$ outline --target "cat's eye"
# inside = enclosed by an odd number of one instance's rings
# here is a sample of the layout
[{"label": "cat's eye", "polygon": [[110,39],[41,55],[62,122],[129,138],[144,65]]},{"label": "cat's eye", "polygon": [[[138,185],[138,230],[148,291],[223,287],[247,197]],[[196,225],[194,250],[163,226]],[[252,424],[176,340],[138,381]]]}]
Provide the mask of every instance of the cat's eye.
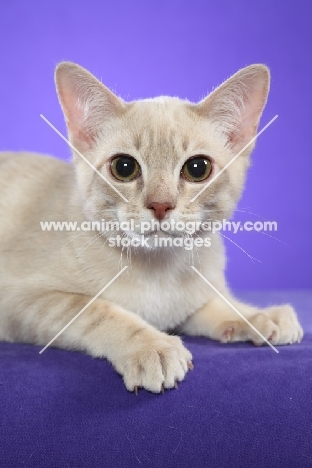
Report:
[{"label": "cat's eye", "polygon": [[205,156],[199,155],[191,158],[186,161],[182,168],[181,175],[189,181],[194,182],[200,182],[208,178],[211,173],[212,169],[212,164],[210,160]]},{"label": "cat's eye", "polygon": [[114,157],[110,163],[110,167],[112,175],[118,180],[126,182],[131,181],[137,178],[140,174],[140,166],[136,160],[132,157],[125,154],[121,154]]}]

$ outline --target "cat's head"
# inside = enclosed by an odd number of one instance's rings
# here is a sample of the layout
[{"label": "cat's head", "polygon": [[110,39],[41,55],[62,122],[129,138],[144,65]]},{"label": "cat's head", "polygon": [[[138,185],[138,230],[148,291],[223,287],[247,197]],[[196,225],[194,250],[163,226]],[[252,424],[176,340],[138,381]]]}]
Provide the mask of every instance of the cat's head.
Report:
[{"label": "cat's head", "polygon": [[[194,221],[201,222],[207,219],[224,219],[231,215],[242,192],[250,155],[255,142],[244,148],[256,134],[260,118],[268,95],[270,75],[267,67],[263,65],[252,65],[240,70],[200,102],[196,103],[171,97],[160,97],[126,103],[118,97],[87,71],[74,63],[62,62],[56,69],[56,86],[67,124],[70,141],[80,154],[73,152],[76,169],[78,188],[86,216],[92,221],[113,220],[120,222],[133,219],[136,227],[126,232],[131,238],[140,232],[139,223],[154,220]],[[174,236],[182,233],[172,229],[165,233]],[[232,163],[227,165],[240,152],[240,156]],[[202,190],[211,181],[211,185]]]}]

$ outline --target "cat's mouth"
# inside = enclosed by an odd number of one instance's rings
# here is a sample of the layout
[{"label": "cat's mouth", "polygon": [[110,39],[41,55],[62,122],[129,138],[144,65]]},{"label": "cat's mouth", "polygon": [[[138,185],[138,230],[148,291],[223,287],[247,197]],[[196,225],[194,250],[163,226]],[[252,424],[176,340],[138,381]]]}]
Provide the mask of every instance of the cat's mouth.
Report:
[{"label": "cat's mouth", "polygon": [[160,228],[161,229],[157,229],[143,232],[128,231],[124,231],[127,237],[132,238],[130,239],[145,237],[149,237],[153,238],[158,237],[168,237],[172,238],[183,237],[183,233],[174,231],[166,231]]},{"label": "cat's mouth", "polygon": [[151,231],[149,233],[145,233],[148,235],[153,236],[166,236],[175,238],[176,237],[181,237],[181,232],[171,231],[167,231],[160,228],[161,229],[157,230],[159,229]]}]

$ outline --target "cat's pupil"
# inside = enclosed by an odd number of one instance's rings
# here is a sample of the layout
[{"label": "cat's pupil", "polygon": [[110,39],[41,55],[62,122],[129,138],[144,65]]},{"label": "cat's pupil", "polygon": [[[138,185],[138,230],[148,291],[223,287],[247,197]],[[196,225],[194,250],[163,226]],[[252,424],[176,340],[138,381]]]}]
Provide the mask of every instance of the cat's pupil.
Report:
[{"label": "cat's pupil", "polygon": [[208,161],[206,159],[202,158],[194,158],[187,163],[187,168],[190,175],[195,179],[200,178],[204,176],[208,165]]},{"label": "cat's pupil", "polygon": [[130,176],[134,173],[136,167],[135,160],[132,158],[126,156],[122,156],[120,157],[119,157],[116,163],[116,170],[119,175],[124,178],[126,178]]}]

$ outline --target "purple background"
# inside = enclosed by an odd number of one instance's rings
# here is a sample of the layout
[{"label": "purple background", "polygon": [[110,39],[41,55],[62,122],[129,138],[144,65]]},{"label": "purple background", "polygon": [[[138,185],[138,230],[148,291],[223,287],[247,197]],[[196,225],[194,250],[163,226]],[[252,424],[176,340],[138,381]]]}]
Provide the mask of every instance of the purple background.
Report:
[{"label": "purple background", "polygon": [[[310,250],[312,164],[311,157],[311,54],[312,32],[311,23],[312,3],[291,1],[233,2],[229,0],[216,2],[200,1],[99,1],[15,1],[1,2],[0,25],[0,55],[1,59],[0,94],[1,109],[0,116],[0,150],[29,150],[52,154],[68,160],[70,152],[67,146],[39,116],[42,112],[60,131],[65,132],[65,127],[54,89],[53,74],[55,65],[62,60],[72,60],[87,68],[126,100],[149,97],[161,94],[174,95],[196,101],[241,67],[258,62],[266,63],[272,70],[272,84],[269,102],[262,118],[262,127],[276,114],[280,116],[265,133],[259,137],[245,192],[238,208],[278,222],[278,233],[271,233],[283,242],[259,233],[226,234],[262,263],[252,262],[242,251],[228,242],[228,276],[230,284],[237,289],[311,288],[312,266]],[[235,219],[258,220],[257,216],[239,212]]]}]

